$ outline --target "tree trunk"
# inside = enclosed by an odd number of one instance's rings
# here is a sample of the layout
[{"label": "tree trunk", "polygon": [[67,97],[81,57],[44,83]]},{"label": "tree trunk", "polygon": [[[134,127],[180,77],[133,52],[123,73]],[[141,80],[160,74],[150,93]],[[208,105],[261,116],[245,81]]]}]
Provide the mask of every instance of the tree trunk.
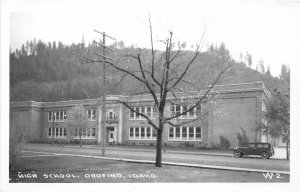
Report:
[{"label": "tree trunk", "polygon": [[290,156],[289,151],[289,143],[290,145],[289,137],[287,137],[286,142],[286,157],[288,161]]},{"label": "tree trunk", "polygon": [[82,146],[81,139],[81,135],[80,138],[80,148],[82,147],[81,144]]},{"label": "tree trunk", "polygon": [[162,165],[162,139],[163,127],[159,127],[159,129],[157,131],[157,144],[156,148],[157,146],[156,153],[156,159],[155,166],[157,167],[161,167]]}]

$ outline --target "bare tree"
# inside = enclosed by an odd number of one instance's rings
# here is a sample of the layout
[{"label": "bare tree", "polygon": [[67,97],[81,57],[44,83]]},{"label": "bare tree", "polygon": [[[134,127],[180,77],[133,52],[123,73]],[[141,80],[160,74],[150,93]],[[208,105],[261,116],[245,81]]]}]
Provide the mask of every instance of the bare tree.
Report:
[{"label": "bare tree", "polygon": [[75,132],[79,136],[80,142],[80,148],[81,146],[81,142],[83,134],[87,132],[88,124],[89,122],[88,115],[84,106],[80,105],[77,105],[68,110],[67,114],[68,114],[66,123],[67,127],[69,127],[71,135]]},{"label": "bare tree", "polygon": [[22,123],[24,122],[19,119],[15,119],[13,122],[12,120],[10,126],[9,145],[9,170],[14,170],[18,157],[18,156],[23,149],[25,143],[27,143],[29,137],[28,128],[26,128]]},{"label": "bare tree", "polygon": [[[150,53],[143,54],[142,49],[136,54],[126,54],[125,57],[134,61],[138,65],[134,67],[122,66],[117,62],[105,61],[108,65],[117,70],[122,72],[128,77],[139,83],[142,88],[136,93],[135,97],[138,98],[135,105],[142,101],[146,93],[151,98],[154,108],[155,118],[152,118],[144,112],[137,110],[132,103],[132,99],[124,100],[116,100],[124,105],[132,112],[142,117],[157,131],[156,156],[155,166],[161,167],[162,163],[162,136],[165,125],[175,126],[179,126],[193,122],[200,118],[200,115],[193,119],[185,121],[180,121],[180,117],[189,113],[193,113],[194,109],[201,107],[201,104],[213,96],[212,91],[214,87],[219,81],[225,72],[232,66],[229,58],[223,65],[223,68],[216,72],[216,78],[212,81],[206,82],[206,87],[200,92],[197,85],[187,79],[189,71],[198,58],[202,49],[205,36],[205,27],[199,43],[196,46],[196,51],[184,51],[185,43],[177,42],[177,47],[175,50],[175,44],[173,41],[173,32],[170,31],[167,39],[159,41],[164,44],[165,51],[158,51],[154,49],[154,44],[152,28],[150,17],[149,18],[149,24],[151,48]],[[172,105],[181,104],[183,96],[189,99],[189,107],[182,111],[174,113],[168,113],[167,108],[170,104]],[[87,62],[104,62],[101,60],[97,60],[84,57]]]}]

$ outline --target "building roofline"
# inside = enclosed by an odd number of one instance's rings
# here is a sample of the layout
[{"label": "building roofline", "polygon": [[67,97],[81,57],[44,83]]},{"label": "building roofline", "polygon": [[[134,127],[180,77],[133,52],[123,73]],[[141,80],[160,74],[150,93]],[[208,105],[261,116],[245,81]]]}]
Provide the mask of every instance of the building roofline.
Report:
[{"label": "building roofline", "polygon": [[[70,107],[78,104],[89,105],[98,104],[102,97],[90,99],[73,100],[46,102],[25,101],[17,102],[11,102],[9,107],[40,107],[40,108],[44,107],[48,108],[55,107]],[[224,94],[238,92],[245,92],[262,91],[264,95],[268,98],[270,97],[270,93],[265,87],[262,81],[247,83],[235,84],[231,84],[217,85],[212,89],[220,94]],[[119,100],[123,101],[126,100],[129,102],[136,102],[140,101],[149,102],[153,101],[151,94],[147,94],[143,95],[136,95],[132,96],[126,95],[107,95],[107,102],[118,102],[115,100]],[[192,95],[187,95],[184,93],[179,93],[178,98],[183,99],[194,99],[203,96],[205,89],[199,92],[195,91],[189,92],[194,94]],[[254,85],[249,87],[241,88],[245,85]],[[170,96],[169,99],[174,99],[174,97]],[[235,89],[236,86],[240,86],[240,88]],[[226,88],[230,88],[227,91]],[[261,86],[254,86],[259,85]]]}]

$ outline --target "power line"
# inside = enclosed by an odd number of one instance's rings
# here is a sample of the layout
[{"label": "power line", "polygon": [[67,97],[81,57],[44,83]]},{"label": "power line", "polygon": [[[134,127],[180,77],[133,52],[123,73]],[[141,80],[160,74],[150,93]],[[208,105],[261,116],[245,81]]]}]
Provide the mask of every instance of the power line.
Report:
[{"label": "power line", "polygon": [[103,92],[102,112],[101,121],[102,121],[101,126],[102,124],[102,156],[105,156],[106,150],[106,142],[107,144],[106,137],[106,114],[106,59],[108,59],[114,61],[116,61],[115,60],[106,56],[106,49],[108,49],[112,51],[116,51],[115,50],[105,45],[106,36],[107,37],[116,41],[116,39],[108,35],[104,32],[100,32],[96,30],[93,30],[96,32],[102,35],[102,43],[94,41],[95,44],[102,46],[102,54],[101,54],[94,52],[95,55],[102,58],[103,68],[103,80],[102,78],[103,84],[103,88],[102,92]]}]

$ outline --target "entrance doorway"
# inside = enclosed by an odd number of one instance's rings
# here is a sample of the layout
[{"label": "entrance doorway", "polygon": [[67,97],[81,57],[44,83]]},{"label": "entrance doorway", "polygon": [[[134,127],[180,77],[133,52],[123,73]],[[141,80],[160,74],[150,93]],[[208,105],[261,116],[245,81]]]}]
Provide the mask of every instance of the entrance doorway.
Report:
[{"label": "entrance doorway", "polygon": [[115,127],[107,127],[107,139],[108,143],[114,144],[115,143],[116,143],[115,137],[116,139],[115,134]]}]

